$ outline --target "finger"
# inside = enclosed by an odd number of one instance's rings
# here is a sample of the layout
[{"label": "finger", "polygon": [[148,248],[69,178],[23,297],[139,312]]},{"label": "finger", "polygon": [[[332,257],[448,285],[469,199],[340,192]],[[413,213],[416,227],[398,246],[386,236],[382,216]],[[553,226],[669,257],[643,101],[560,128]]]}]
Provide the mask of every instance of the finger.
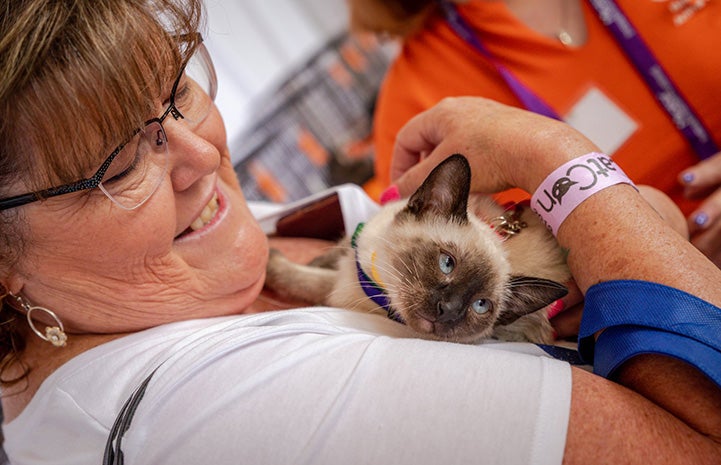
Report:
[{"label": "finger", "polygon": [[407,197],[414,193],[416,189],[420,186],[434,168],[454,152],[446,152],[442,144],[437,148],[435,152],[426,157],[422,157],[421,161],[408,169],[402,176],[395,180],[395,186],[397,187],[401,197]]},{"label": "finger", "polygon": [[[393,153],[390,171],[390,175],[391,181],[395,183],[401,177],[415,166],[422,160],[425,153],[421,152],[415,153],[408,151],[401,154]],[[407,193],[401,190],[401,194],[405,194]]]},{"label": "finger", "polygon": [[721,152],[683,171],[679,176],[679,181],[684,187],[684,194],[690,198],[695,198],[707,194],[709,190],[718,187],[721,183]]},{"label": "finger", "polygon": [[420,186],[432,170],[434,166],[429,163],[422,163],[414,165],[410,168],[399,178],[395,180],[395,184],[397,187],[401,197],[409,197]]},{"label": "finger", "polygon": [[690,236],[693,237],[700,233],[711,229],[721,222],[721,189],[717,189],[687,218],[687,222]]},{"label": "finger", "polygon": [[692,243],[717,266],[721,268],[721,228],[717,228],[712,231],[707,231],[698,235],[692,239]]},{"label": "finger", "polygon": [[441,131],[441,123],[434,118],[437,110],[434,108],[415,116],[398,132],[395,143],[391,166],[391,179],[396,180],[405,173],[412,167],[418,164],[424,156],[432,152],[443,139],[443,135]]},{"label": "finger", "polygon": [[549,319],[552,319],[565,310],[583,302],[584,298],[582,293],[576,284],[574,280],[572,280],[566,283],[566,288],[568,289],[568,293],[562,298],[557,300],[546,307],[546,313]]},{"label": "finger", "polygon": [[721,266],[721,221],[717,221],[703,230],[698,232],[692,236],[691,242],[714,263],[718,266]]},{"label": "finger", "polygon": [[571,308],[584,301],[584,296],[580,289],[577,285],[574,279],[566,283],[566,287],[568,288],[568,294],[561,299],[566,309],[567,308]]},{"label": "finger", "polygon": [[583,304],[579,304],[567,309],[549,321],[556,332],[556,339],[565,339],[577,336],[579,331],[583,308]]}]

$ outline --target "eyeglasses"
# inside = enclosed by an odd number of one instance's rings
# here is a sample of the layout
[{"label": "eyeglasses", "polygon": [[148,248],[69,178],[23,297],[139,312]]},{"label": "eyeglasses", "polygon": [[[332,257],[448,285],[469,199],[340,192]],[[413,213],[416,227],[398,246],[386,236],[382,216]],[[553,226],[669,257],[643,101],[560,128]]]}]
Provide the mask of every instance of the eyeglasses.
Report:
[{"label": "eyeglasses", "polygon": [[217,90],[217,80],[213,64],[207,48],[200,42],[180,72],[172,88],[168,106],[160,116],[146,121],[144,127],[137,129],[130,139],[116,148],[91,177],[75,182],[42,190],[0,199],[0,210],[10,209],[47,198],[90,189],[99,188],[113,203],[126,210],[133,210],[144,204],[158,188],[167,173],[169,160],[168,141],[162,122],[170,115],[176,120],[183,119],[192,130],[202,123],[210,112]]}]

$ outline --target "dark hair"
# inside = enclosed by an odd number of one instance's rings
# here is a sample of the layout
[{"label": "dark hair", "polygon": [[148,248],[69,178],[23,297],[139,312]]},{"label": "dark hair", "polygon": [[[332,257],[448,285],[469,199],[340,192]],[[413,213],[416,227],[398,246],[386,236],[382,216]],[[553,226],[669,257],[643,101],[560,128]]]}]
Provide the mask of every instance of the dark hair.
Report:
[{"label": "dark hair", "polygon": [[[109,152],[145,121],[154,109],[156,99],[173,80],[185,59],[185,51],[193,47],[202,19],[202,0],[5,0],[0,21],[0,197],[45,188],[79,179],[103,160]],[[15,265],[23,258],[27,234],[22,208],[0,211],[0,284],[4,281]],[[18,382],[26,374],[12,381],[4,378],[5,370],[21,353],[25,346],[23,336],[27,331],[25,319],[4,301],[0,313],[0,384]]]},{"label": "dark hair", "polygon": [[355,31],[381,33],[393,36],[407,36],[422,28],[429,17],[437,11],[437,0],[348,0],[351,28]]}]

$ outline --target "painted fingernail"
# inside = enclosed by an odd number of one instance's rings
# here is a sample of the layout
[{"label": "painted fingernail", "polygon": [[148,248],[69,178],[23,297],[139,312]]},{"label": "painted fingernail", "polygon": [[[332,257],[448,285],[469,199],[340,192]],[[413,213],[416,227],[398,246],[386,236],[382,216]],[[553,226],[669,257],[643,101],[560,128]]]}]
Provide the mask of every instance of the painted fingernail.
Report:
[{"label": "painted fingernail", "polygon": [[398,187],[395,185],[391,185],[382,193],[380,197],[380,201],[381,205],[385,205],[386,203],[400,199],[400,193]]},{"label": "painted fingernail", "polygon": [[694,174],[690,172],[687,172],[682,175],[682,180],[685,184],[689,184],[693,182],[695,178]]},{"label": "painted fingernail", "polygon": [[549,319],[554,317],[560,313],[565,309],[565,305],[563,301],[559,299],[554,302],[548,306],[547,313],[547,315]]},{"label": "painted fingernail", "polygon": [[701,213],[696,214],[694,218],[694,222],[697,226],[702,227],[706,226],[709,221],[709,215],[703,212],[699,212]]}]

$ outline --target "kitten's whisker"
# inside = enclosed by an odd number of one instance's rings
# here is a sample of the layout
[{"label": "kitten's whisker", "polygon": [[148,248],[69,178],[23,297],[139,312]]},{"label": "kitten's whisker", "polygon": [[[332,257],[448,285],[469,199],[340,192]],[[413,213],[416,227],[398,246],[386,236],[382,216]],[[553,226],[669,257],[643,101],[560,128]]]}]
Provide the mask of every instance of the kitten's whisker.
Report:
[{"label": "kitten's whisker", "polygon": [[[357,310],[362,304],[366,303],[369,299],[366,295],[360,296],[352,300],[345,302],[341,307],[351,310]],[[336,289],[331,292],[332,295],[338,293],[342,295],[344,290],[342,289]],[[354,287],[354,284],[350,284],[346,287]]]},{"label": "kitten's whisker", "polygon": [[[375,269],[380,272],[387,275],[395,280],[398,280],[402,278],[403,274],[389,263],[383,263],[379,264],[375,264]],[[384,282],[387,280],[383,280]]]},{"label": "kitten's whisker", "polygon": [[[402,255],[399,259],[404,268],[409,272],[407,273],[413,275],[413,272],[407,262],[403,256]],[[408,275],[399,270],[399,273],[405,278],[409,277],[408,276]],[[414,266],[415,268],[416,263],[417,262],[413,261]]]}]

